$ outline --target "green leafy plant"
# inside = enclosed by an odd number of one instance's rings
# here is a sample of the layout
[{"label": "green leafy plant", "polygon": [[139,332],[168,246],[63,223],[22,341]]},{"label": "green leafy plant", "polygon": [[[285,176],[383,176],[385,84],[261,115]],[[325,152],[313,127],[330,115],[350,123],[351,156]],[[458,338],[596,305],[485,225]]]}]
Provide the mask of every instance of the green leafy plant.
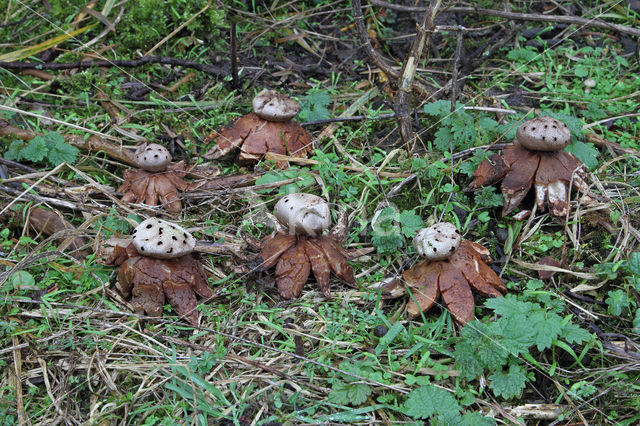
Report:
[{"label": "green leafy plant", "polygon": [[420,217],[411,210],[404,210],[400,212],[394,207],[388,207],[375,214],[371,222],[371,239],[372,243],[380,254],[392,253],[403,247],[405,238],[412,238],[418,230],[424,227],[424,223]]},{"label": "green leafy plant", "polygon": [[[307,171],[292,167],[291,167],[286,170],[268,172],[256,179],[256,184],[259,185],[280,182],[285,180],[298,178],[297,181],[278,187],[278,195],[284,195],[301,191],[305,188],[313,185],[315,181],[313,175]],[[259,192],[268,192],[272,190],[266,189]]]},{"label": "green leafy plant", "polygon": [[[328,400],[336,404],[357,406],[363,404],[372,393],[372,389],[368,383],[364,383],[360,380],[350,375],[343,374],[338,378],[331,379],[332,387]],[[374,371],[374,363],[369,359],[358,361],[345,361],[339,364],[340,370],[363,377],[371,378],[378,381],[382,380],[382,375]]]},{"label": "green leafy plant", "polygon": [[431,424],[454,425],[494,425],[495,421],[478,413],[468,413],[462,414],[460,404],[451,393],[443,389],[436,387],[431,384],[426,384],[412,391],[408,396],[402,408],[404,413],[416,419],[431,419]]},{"label": "green leafy plant", "polygon": [[463,104],[456,103],[455,111],[451,112],[451,105],[450,101],[441,100],[424,105],[424,111],[425,113],[438,119],[437,126],[438,130],[434,133],[433,145],[438,151],[446,152],[450,150],[450,144],[452,144],[454,150],[464,149],[481,144],[489,140],[495,133],[498,128],[498,123],[487,116],[482,116],[478,117],[466,111]]},{"label": "green leafy plant", "polygon": [[[552,305],[555,309],[525,299],[533,296],[526,293],[519,298],[512,294],[497,298],[487,300],[485,306],[493,310],[498,317],[490,323],[475,321],[470,322],[462,329],[460,338],[456,344],[454,356],[462,378],[472,380],[488,372],[488,385],[495,395],[507,399],[519,396],[530,378],[520,360],[522,358],[536,365],[530,351],[539,351],[558,346],[571,354],[578,363],[581,359],[573,350],[570,345],[583,343],[591,338],[591,334],[571,322],[571,315],[563,317],[556,312],[563,307],[558,304]],[[537,299],[539,292],[532,292]]]},{"label": "green leafy plant", "polygon": [[330,113],[327,107],[333,102],[328,92],[321,90],[310,93],[302,99],[300,112],[298,116],[303,121],[313,121],[326,119],[330,117]]},{"label": "green leafy plant", "polygon": [[36,136],[28,142],[17,140],[12,142],[5,154],[5,158],[16,161],[22,161],[24,160],[36,163],[44,163],[54,167],[64,162],[71,164],[75,163],[79,150],[65,141],[65,138],[60,134],[56,132],[48,132],[41,136]]}]

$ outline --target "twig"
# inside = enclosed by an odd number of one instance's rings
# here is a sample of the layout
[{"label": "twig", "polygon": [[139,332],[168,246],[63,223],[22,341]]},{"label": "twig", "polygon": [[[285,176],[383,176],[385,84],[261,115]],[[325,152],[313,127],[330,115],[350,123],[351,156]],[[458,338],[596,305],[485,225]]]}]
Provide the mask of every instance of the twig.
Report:
[{"label": "twig", "polygon": [[239,90],[240,86],[238,76],[237,53],[236,23],[235,20],[232,20],[230,30],[230,38],[231,60],[231,66],[232,86],[234,90]]},{"label": "twig", "polygon": [[[360,0],[353,0],[353,7],[354,19],[358,35],[370,59],[386,76],[388,80],[396,80],[400,77],[401,73],[388,64],[382,57],[373,47],[369,39],[365,25]],[[423,96],[427,96],[432,92],[425,87],[425,86],[417,82],[412,81],[411,87]]]},{"label": "twig", "polygon": [[0,62],[0,68],[16,70],[38,69],[55,70],[80,69],[85,69],[97,67],[110,67],[131,68],[149,64],[160,64],[186,67],[210,74],[220,76],[226,74],[221,68],[214,65],[199,63],[194,61],[177,58],[161,56],[145,56],[140,58],[131,60],[110,60],[80,61],[68,63],[47,63],[25,62]]},{"label": "twig", "polygon": [[418,28],[418,32],[413,42],[409,53],[403,65],[400,79],[398,85],[398,92],[395,102],[395,111],[397,116],[398,124],[401,136],[407,147],[408,150],[413,146],[416,136],[412,129],[408,100],[411,88],[415,75],[416,69],[424,51],[429,51],[434,27],[434,21],[443,0],[431,0],[430,5],[424,15],[423,22]]},{"label": "twig", "polygon": [[[448,12],[475,13],[477,14],[498,17],[515,20],[532,21],[573,24],[580,25],[586,27],[609,29],[623,33],[636,36],[640,36],[640,29],[617,24],[609,23],[601,20],[559,15],[532,14],[512,12],[474,7],[451,7],[445,11]],[[425,7],[417,7],[405,6],[394,4],[381,0],[369,0],[372,5],[378,6],[405,12],[423,12],[428,9]]]}]

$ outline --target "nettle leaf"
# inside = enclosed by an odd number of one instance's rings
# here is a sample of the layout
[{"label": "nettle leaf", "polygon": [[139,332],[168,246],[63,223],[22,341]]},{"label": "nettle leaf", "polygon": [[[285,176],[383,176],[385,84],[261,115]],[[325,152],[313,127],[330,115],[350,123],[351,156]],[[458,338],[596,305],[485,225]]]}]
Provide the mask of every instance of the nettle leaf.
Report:
[{"label": "nettle leaf", "polygon": [[47,157],[48,162],[53,166],[56,166],[64,162],[68,164],[72,164],[76,161],[79,150],[75,147],[66,142],[63,137],[59,135],[63,140],[56,140],[50,148]]},{"label": "nettle leaf", "polygon": [[364,383],[360,383],[354,382],[348,383],[338,380],[333,383],[329,396],[329,400],[333,403],[343,405],[359,405],[365,402],[367,398],[372,392],[370,386]]},{"label": "nettle leaf", "polygon": [[629,307],[630,301],[628,297],[624,291],[620,290],[616,290],[614,291],[610,291],[607,293],[609,297],[605,301],[608,306],[608,311],[613,315],[617,316],[621,315],[623,310]]},{"label": "nettle leaf", "polygon": [[495,313],[506,317],[518,317],[522,318],[522,315],[527,315],[536,309],[536,305],[530,302],[523,302],[518,300],[514,294],[508,294],[503,297],[487,299],[485,306],[495,311]]},{"label": "nettle leaf", "polygon": [[445,390],[436,387],[432,385],[424,385],[414,390],[409,394],[407,399],[404,404],[404,413],[414,418],[421,419],[425,419],[441,413],[445,415],[452,413],[458,413],[461,408],[454,396]]},{"label": "nettle leaf", "polygon": [[586,143],[578,141],[574,141],[565,148],[565,150],[571,153],[583,163],[590,171],[598,166],[598,162],[597,158],[600,152],[590,143]]},{"label": "nettle leaf", "polygon": [[640,277],[640,252],[633,252],[630,256],[629,260],[625,262],[625,267],[627,271],[634,275],[638,277]]},{"label": "nettle leaf", "polygon": [[15,140],[9,145],[9,149],[4,153],[4,156],[7,160],[16,161],[23,159],[22,155],[22,151],[25,147],[25,143],[20,140]]},{"label": "nettle leaf", "polygon": [[404,241],[402,237],[399,233],[391,233],[385,235],[373,234],[371,241],[376,248],[377,252],[381,254],[388,253],[394,253],[404,246]]},{"label": "nettle leaf", "polygon": [[301,120],[306,121],[324,120],[330,117],[330,112],[326,107],[332,103],[330,95],[324,91],[317,91],[319,92],[312,93],[303,98],[301,105],[301,110],[299,114]]},{"label": "nettle leaf", "polygon": [[503,205],[503,198],[502,193],[498,193],[495,187],[491,186],[482,188],[482,190],[475,195],[475,201],[479,206],[484,207],[499,207]]},{"label": "nettle leaf", "polygon": [[451,106],[451,102],[446,100],[439,100],[434,102],[430,103],[424,105],[424,112],[429,115],[436,116],[445,116],[450,114]]},{"label": "nettle leaf", "polygon": [[49,149],[47,146],[47,142],[44,137],[37,136],[32,139],[22,151],[21,154],[21,158],[28,161],[35,162],[40,162],[48,155]]},{"label": "nettle leaf", "polygon": [[563,327],[561,332],[561,336],[566,342],[570,344],[574,343],[579,344],[583,342],[588,341],[591,337],[591,333],[590,333],[577,325],[570,323],[566,323]]},{"label": "nettle leaf", "polygon": [[405,237],[409,238],[415,235],[417,231],[424,227],[424,223],[421,217],[417,215],[411,210],[403,210],[398,216],[397,220],[401,225],[402,233]]},{"label": "nettle leaf", "polygon": [[510,399],[519,396],[524,388],[526,383],[526,377],[524,369],[520,366],[516,364],[511,364],[507,372],[501,371],[496,371],[488,377],[489,383],[489,388],[493,391],[496,396],[501,396],[506,399]]},{"label": "nettle leaf", "polygon": [[444,152],[450,150],[450,144],[453,139],[453,135],[451,129],[443,126],[438,129],[434,135],[433,143],[435,148],[440,151]]},{"label": "nettle leaf", "polygon": [[489,369],[495,369],[500,368],[507,363],[510,353],[503,341],[504,340],[495,326],[490,326],[479,321],[471,321],[462,328],[460,340],[456,346],[454,353],[454,357],[456,360],[456,366],[461,372],[462,377],[469,379],[473,379],[481,374],[484,368]]},{"label": "nettle leaf", "polygon": [[502,318],[492,324],[494,324],[501,329],[501,333],[504,338],[501,342],[511,355],[516,356],[522,353],[526,353],[533,342],[535,332],[527,321],[524,321],[520,318]]},{"label": "nettle leaf", "polygon": [[640,333],[640,308],[636,310],[636,312],[635,316],[633,320],[633,329],[634,333]]},{"label": "nettle leaf", "polygon": [[535,331],[535,342],[539,351],[541,351],[552,346],[554,340],[558,337],[562,330],[562,318],[554,313],[550,313],[540,310],[530,315],[528,319],[530,327]]}]

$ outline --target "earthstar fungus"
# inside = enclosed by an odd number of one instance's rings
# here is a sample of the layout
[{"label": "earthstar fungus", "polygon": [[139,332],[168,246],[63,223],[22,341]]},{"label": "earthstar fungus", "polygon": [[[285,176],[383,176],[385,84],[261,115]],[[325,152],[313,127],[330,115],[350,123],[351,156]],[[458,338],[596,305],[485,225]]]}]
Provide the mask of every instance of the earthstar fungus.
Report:
[{"label": "earthstar fungus", "polygon": [[195,238],[180,226],[155,218],[151,218],[144,221],[135,228],[133,235],[133,241],[128,247],[116,246],[108,263],[119,266],[116,288],[126,298],[131,297],[130,302],[135,312],[152,316],[160,316],[166,300],[179,315],[193,325],[198,325],[198,316],[196,294],[205,299],[214,297],[213,291],[209,288],[206,274],[202,265],[191,254],[195,246]]},{"label": "earthstar fungus", "polygon": [[[207,139],[216,143],[203,157],[210,159],[218,159],[239,148],[238,162],[242,164],[255,164],[268,152],[297,157],[306,157],[313,147],[311,135],[292,119],[300,110],[299,104],[294,99],[273,90],[264,90],[257,94],[252,103],[253,112],[238,118],[220,130],[212,133]],[[277,167],[286,168],[286,162],[279,162]]]},{"label": "earthstar fungus", "polygon": [[474,300],[471,288],[485,296],[497,297],[507,290],[504,283],[487,264],[490,260],[489,251],[481,245],[461,238],[454,225],[447,223],[439,223],[416,233],[414,244],[420,254],[424,256],[423,260],[402,273],[402,280],[396,280],[383,287],[383,297],[394,298],[404,294],[404,283],[409,287],[412,297],[409,301],[406,309],[409,316],[413,318],[430,309],[441,294],[444,304],[457,322],[463,325],[473,319]]},{"label": "earthstar fungus", "polygon": [[134,155],[134,161],[139,168],[138,170],[129,169],[124,172],[124,181],[117,191],[123,193],[122,201],[129,203],[143,203],[151,206],[162,205],[167,212],[174,214],[181,212],[182,206],[178,191],[188,191],[189,185],[183,178],[186,173],[183,161],[176,163],[171,163],[171,156],[167,149],[157,144],[143,144],[136,151]]},{"label": "earthstar fungus", "polygon": [[570,153],[563,150],[569,143],[571,138],[570,131],[564,123],[551,117],[543,116],[528,121],[519,126],[514,143],[503,150],[502,155],[494,154],[480,163],[473,175],[473,180],[466,190],[471,191],[490,185],[502,180],[501,189],[504,198],[502,215],[505,216],[511,213],[523,200],[532,186],[534,186],[536,203],[541,210],[547,207],[552,216],[563,217],[569,212],[569,186],[572,181],[574,186],[585,193],[588,189],[585,182],[586,172],[582,163]]},{"label": "earthstar fungus", "polygon": [[326,297],[330,297],[330,276],[331,272],[350,285],[355,285],[355,280],[351,266],[347,263],[345,251],[340,244],[343,237],[340,238],[337,225],[329,234],[323,235],[323,231],[329,228],[331,220],[328,203],[320,197],[311,194],[295,193],[286,196],[279,200],[274,209],[274,214],[279,222],[288,228],[288,233],[277,232],[264,238],[259,245],[260,252],[256,260],[260,269],[266,270],[276,265],[276,281],[279,294],[286,300],[300,295],[303,287],[312,271],[320,289]]}]

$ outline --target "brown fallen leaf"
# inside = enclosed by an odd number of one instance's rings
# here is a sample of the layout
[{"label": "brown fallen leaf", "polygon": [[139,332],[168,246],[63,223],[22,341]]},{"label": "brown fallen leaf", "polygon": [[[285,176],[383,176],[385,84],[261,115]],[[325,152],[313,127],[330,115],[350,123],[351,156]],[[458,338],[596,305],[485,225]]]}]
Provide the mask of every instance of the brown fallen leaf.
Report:
[{"label": "brown fallen leaf", "polygon": [[[33,207],[29,209],[28,222],[29,227],[35,231],[49,236],[61,231],[69,230],[70,231],[76,231],[76,227],[66,220],[60,212],[56,210],[49,210],[42,207]],[[82,249],[86,244],[84,238],[77,236],[69,236],[64,237],[69,239],[68,248],[72,251],[71,255],[76,258],[83,258],[87,256],[88,252]]]},{"label": "brown fallen leaf", "polygon": [[[540,265],[553,266],[558,268],[562,266],[560,262],[550,256],[548,256],[539,260],[536,264]],[[555,273],[555,271],[538,270],[538,275],[541,280],[550,280]]]}]

